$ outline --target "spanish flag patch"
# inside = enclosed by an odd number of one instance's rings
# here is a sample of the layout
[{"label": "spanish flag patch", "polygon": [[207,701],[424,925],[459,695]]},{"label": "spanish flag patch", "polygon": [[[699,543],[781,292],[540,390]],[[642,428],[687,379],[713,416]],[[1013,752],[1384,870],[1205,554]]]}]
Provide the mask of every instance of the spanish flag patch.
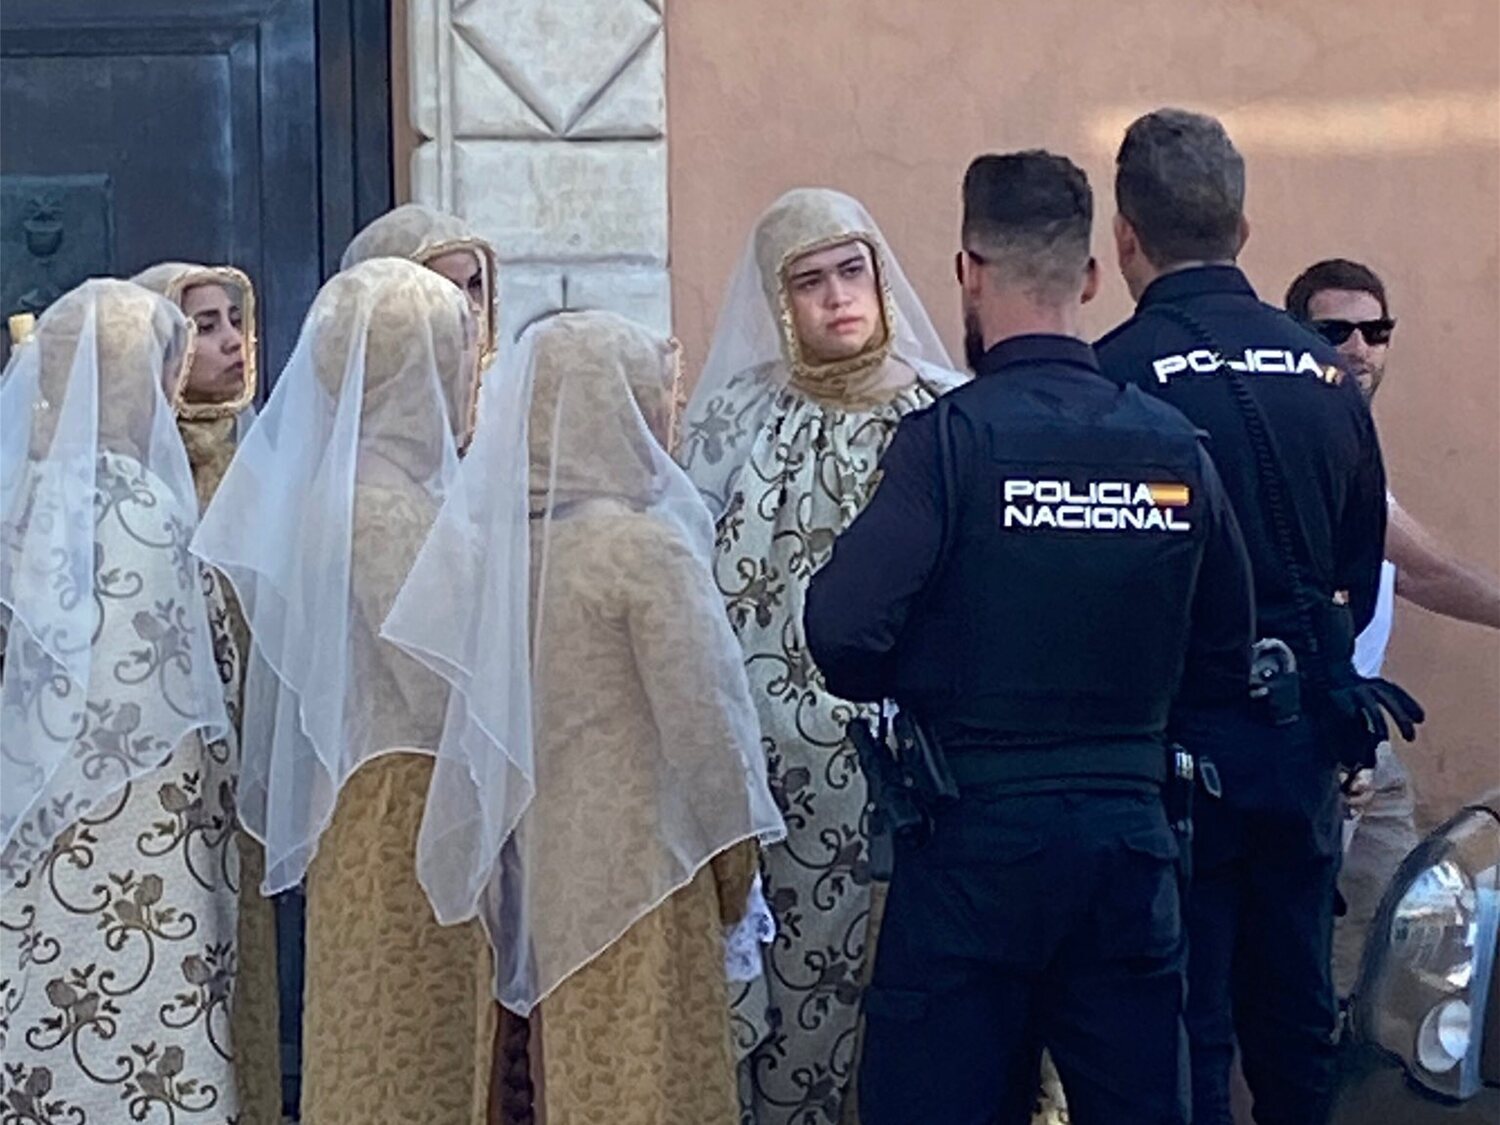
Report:
[{"label": "spanish flag patch", "polygon": [[1170,508],[1185,507],[1190,504],[1191,496],[1189,485],[1179,483],[1154,483],[1148,485],[1152,503],[1159,508]]}]

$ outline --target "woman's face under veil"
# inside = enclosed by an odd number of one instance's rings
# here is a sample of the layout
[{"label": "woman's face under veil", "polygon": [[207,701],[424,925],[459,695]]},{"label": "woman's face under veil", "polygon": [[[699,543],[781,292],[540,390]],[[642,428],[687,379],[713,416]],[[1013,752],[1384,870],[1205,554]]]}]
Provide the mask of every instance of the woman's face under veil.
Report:
[{"label": "woman's face under veil", "polygon": [[229,286],[215,282],[189,286],[182,295],[181,306],[196,327],[196,342],[192,365],[187,379],[186,396],[190,401],[202,403],[221,403],[235,400],[244,390],[246,371],[242,298]]},{"label": "woman's face under veil", "polygon": [[484,272],[484,264],[477,251],[460,248],[455,251],[447,251],[424,260],[422,264],[442,278],[446,278],[455,284],[467,299],[475,320],[486,337],[489,332],[490,303],[489,280]]},{"label": "woman's face under veil", "polygon": [[424,261],[426,267],[451,281],[465,293],[477,318],[484,319],[488,297],[485,273],[478,254],[471,249],[455,249],[437,255]]},{"label": "woman's face under veil", "polygon": [[831,363],[856,358],[880,342],[885,330],[878,276],[870,247],[860,239],[855,239],[794,258],[786,267],[784,278],[798,338],[806,357],[816,363]]}]

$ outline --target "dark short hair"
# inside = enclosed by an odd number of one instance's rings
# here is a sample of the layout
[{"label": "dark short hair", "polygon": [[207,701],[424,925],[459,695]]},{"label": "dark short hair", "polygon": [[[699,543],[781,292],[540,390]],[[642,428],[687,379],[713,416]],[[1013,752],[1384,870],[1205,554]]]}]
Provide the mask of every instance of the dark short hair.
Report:
[{"label": "dark short hair", "polygon": [[1308,268],[1293,281],[1287,292],[1285,300],[1286,311],[1300,321],[1310,321],[1309,307],[1313,296],[1322,291],[1339,290],[1369,293],[1379,301],[1383,317],[1390,315],[1385,286],[1380,278],[1367,266],[1347,259],[1335,258],[1321,261]]},{"label": "dark short hair", "polygon": [[1092,193],[1085,173],[1068,158],[1039,149],[1003,155],[981,155],[971,163],[963,180],[963,247],[1002,270],[1007,279],[1028,289],[1041,300],[1067,299],[1079,286],[1091,256]]},{"label": "dark short hair", "polygon": [[1145,115],[1130,125],[1117,155],[1115,188],[1118,211],[1131,225],[1147,258],[1160,269],[1184,262],[1234,260],[1240,249],[1245,193],[1245,163],[1221,123],[1213,117],[1184,110],[1167,108]]}]

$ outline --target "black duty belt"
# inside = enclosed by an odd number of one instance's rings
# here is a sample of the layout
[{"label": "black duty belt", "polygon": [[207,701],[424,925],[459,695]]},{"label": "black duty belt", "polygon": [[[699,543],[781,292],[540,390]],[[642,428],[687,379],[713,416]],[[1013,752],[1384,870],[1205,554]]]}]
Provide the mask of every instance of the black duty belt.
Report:
[{"label": "black duty belt", "polygon": [[1162,742],[1143,740],[1059,746],[1000,746],[990,749],[977,747],[948,751],[948,764],[959,788],[980,787],[1054,788],[1063,785],[1080,788],[1158,788],[1167,780],[1167,754]]}]

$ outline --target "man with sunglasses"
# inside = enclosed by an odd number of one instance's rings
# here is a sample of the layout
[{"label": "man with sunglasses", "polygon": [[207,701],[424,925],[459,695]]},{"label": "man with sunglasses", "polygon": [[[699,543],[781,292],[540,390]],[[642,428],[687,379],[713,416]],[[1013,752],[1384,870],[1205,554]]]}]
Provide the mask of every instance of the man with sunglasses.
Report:
[{"label": "man with sunglasses", "polygon": [[1287,315],[1260,302],[1236,261],[1247,237],[1244,161],[1218,120],[1168,108],[1132,123],[1117,154],[1115,240],[1121,272],[1138,304],[1135,316],[1095,345],[1105,375],[1164,398],[1209,434],[1212,453],[1243,531],[1255,578],[1257,685],[1231,704],[1212,709],[1177,706],[1172,733],[1188,751],[1212,759],[1222,780],[1222,798],[1199,800],[1194,810],[1194,874],[1187,907],[1189,947],[1187,1012],[1195,1125],[1230,1125],[1230,1075],[1237,1048],[1260,1125],[1323,1125],[1331,1108],[1337,1011],[1329,964],[1342,823],[1337,763],[1372,755],[1387,711],[1408,734],[1421,710],[1393,685],[1359,678],[1351,665],[1354,636],[1373,616],[1379,584],[1386,520],[1384,469],[1369,409],[1333,347]]},{"label": "man with sunglasses", "polygon": [[[1366,937],[1381,895],[1404,856],[1421,840],[1414,820],[1414,799],[1405,769],[1387,741],[1378,748],[1375,769],[1356,778],[1350,790],[1350,806],[1357,814],[1345,853],[1339,888],[1348,908],[1337,924],[1334,941],[1334,979],[1340,997],[1347,997],[1354,985]],[[1374,619],[1357,639],[1354,663],[1361,675],[1379,676],[1393,624],[1394,600],[1397,595],[1429,611],[1491,628],[1500,628],[1500,581],[1453,556],[1391,497],[1382,579]],[[1383,383],[1394,326],[1383,281],[1367,266],[1345,259],[1329,259],[1309,267],[1291,285],[1286,296],[1286,311],[1335,346],[1369,400]]]},{"label": "man with sunglasses", "polygon": [[1290,286],[1286,299],[1287,311],[1337,349],[1350,373],[1354,376],[1367,400],[1372,399],[1384,376],[1388,348],[1396,322],[1390,315],[1383,283],[1368,267],[1343,259],[1322,260],[1302,273]]}]

